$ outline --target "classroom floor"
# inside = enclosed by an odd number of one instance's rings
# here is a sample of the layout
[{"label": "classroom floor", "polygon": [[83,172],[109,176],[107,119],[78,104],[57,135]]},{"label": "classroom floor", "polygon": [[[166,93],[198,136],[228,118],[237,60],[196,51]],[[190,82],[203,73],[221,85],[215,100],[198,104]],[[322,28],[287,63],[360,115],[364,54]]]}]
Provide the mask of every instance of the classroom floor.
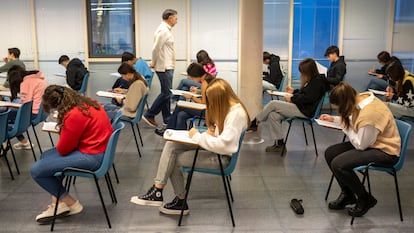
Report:
[{"label": "classroom floor", "polygon": [[[152,184],[152,180],[156,172],[158,162],[164,143],[163,139],[153,133],[153,129],[140,122],[144,140],[143,157],[138,159],[135,143],[129,125],[122,131],[117,149],[116,164],[121,184],[114,184],[119,204],[111,204],[106,185],[101,181],[101,185],[112,224],[112,229],[108,229],[93,180],[79,179],[70,192],[84,204],[84,210],[81,214],[65,218],[56,223],[55,232],[217,232],[305,232],[309,233],[334,232],[414,232],[414,188],[413,183],[414,167],[414,140],[410,140],[405,167],[399,174],[399,181],[405,222],[400,223],[392,176],[371,172],[373,194],[378,200],[378,204],[363,217],[356,219],[354,225],[350,226],[350,218],[345,211],[329,211],[324,196],[331,174],[326,165],[323,154],[327,146],[342,141],[342,134],[338,131],[315,126],[316,138],[320,156],[316,158],[308,127],[309,146],[305,145],[301,124],[294,124],[287,146],[288,153],[283,157],[278,154],[264,152],[265,147],[271,143],[267,136],[266,127],[262,127],[265,143],[253,145],[243,144],[238,164],[231,181],[234,195],[234,209],[236,228],[232,228],[221,178],[198,174],[194,175],[189,199],[190,215],[184,218],[183,226],[177,227],[178,217],[161,215],[156,207],[138,206],[129,202],[131,196],[145,193]],[[31,151],[16,151],[17,160],[20,165],[21,175],[17,175],[16,180],[11,181],[4,159],[0,159],[0,232],[49,232],[49,225],[38,225],[35,221],[35,216],[45,209],[50,201],[48,195],[34,183],[29,174],[30,167],[33,162]],[[289,201],[293,198],[303,199],[304,216],[296,216],[289,206]],[[46,134],[38,130],[43,148],[50,148],[50,142]],[[172,188],[168,185],[163,197],[169,201],[173,198]],[[335,182],[329,199],[337,198],[338,187]],[[246,135],[247,139],[255,135]],[[38,158],[40,153],[36,150]]]}]

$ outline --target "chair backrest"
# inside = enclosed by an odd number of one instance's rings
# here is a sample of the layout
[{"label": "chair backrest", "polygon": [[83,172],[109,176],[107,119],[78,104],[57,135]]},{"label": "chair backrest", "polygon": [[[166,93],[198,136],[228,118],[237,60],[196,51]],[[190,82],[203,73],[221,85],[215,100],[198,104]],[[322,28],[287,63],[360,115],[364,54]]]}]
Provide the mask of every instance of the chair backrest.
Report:
[{"label": "chair backrest", "polygon": [[147,93],[143,95],[138,105],[137,113],[136,114],[135,118],[134,118],[130,121],[133,122],[135,124],[137,124],[142,118],[142,116],[144,112],[145,105],[148,95],[148,93]]},{"label": "chair backrest", "polygon": [[410,133],[412,128],[411,124],[408,123],[397,119],[395,119],[397,125],[401,140],[401,147],[400,156],[398,162],[394,165],[394,169],[397,171],[399,171],[403,166],[405,158],[406,150],[407,145]]},{"label": "chair backrest", "polygon": [[284,91],[285,86],[286,76],[283,76],[280,83],[278,90],[279,91],[284,92],[285,90]]},{"label": "chair backrest", "polygon": [[240,137],[237,151],[236,152],[232,154],[231,159],[228,166],[224,169],[224,173],[226,177],[227,176],[231,174],[234,170],[236,166],[239,154],[242,144],[244,138],[245,130],[241,133]]},{"label": "chair backrest", "polygon": [[48,115],[45,111],[44,113],[43,107],[43,103],[41,103],[39,109],[38,113],[36,117],[36,118],[33,119],[31,123],[32,123],[33,126],[35,126],[39,124],[41,122],[45,121],[47,119]]},{"label": "chair backrest", "polygon": [[7,112],[0,113],[0,143],[2,143],[6,141],[7,139],[8,117],[8,113],[11,111],[9,110],[5,111]]},{"label": "chair backrest", "polygon": [[153,78],[154,74],[155,73],[151,71],[151,76],[148,78],[146,78],[146,83],[147,81],[148,88],[151,88]]},{"label": "chair backrest", "polygon": [[116,127],[118,122],[120,122],[120,119],[123,115],[123,111],[121,110],[119,110],[116,114],[114,118],[112,120],[112,126],[114,130],[115,128]]},{"label": "chair backrest", "polygon": [[27,130],[31,124],[31,120],[32,110],[33,101],[30,101],[23,104],[22,104],[17,113],[14,124],[13,128],[8,132],[9,137],[14,137],[27,131]]},{"label": "chair backrest", "polygon": [[79,93],[83,94],[84,95],[85,95],[87,88],[89,76],[89,72],[86,72],[82,81],[82,83],[81,87],[78,92]]},{"label": "chair backrest", "polygon": [[324,100],[326,95],[329,95],[328,92],[325,92],[321,98],[318,104],[313,117],[312,116],[312,120],[317,119],[320,117],[323,104]]},{"label": "chair backrest", "polygon": [[106,148],[101,166],[95,172],[96,177],[99,178],[103,177],[107,172],[109,170],[113,163],[117,144],[121,129],[123,129],[125,125],[121,122],[118,122],[115,127],[113,132],[111,135]]}]

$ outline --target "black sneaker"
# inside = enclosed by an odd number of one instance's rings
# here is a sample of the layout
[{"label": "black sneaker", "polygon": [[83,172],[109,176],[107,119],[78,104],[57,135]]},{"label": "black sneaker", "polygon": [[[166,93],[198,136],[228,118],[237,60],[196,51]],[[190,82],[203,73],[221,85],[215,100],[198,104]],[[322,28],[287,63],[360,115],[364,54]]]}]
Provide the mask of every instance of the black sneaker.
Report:
[{"label": "black sneaker", "polygon": [[163,128],[157,128],[154,130],[155,134],[159,135],[159,136],[163,137],[164,132],[166,131],[166,127],[161,127]]},{"label": "black sneaker", "polygon": [[189,210],[188,206],[184,201],[184,199],[180,199],[177,197],[175,197],[174,200],[169,203],[164,204],[164,205],[159,207],[160,212],[165,214],[172,215],[180,215],[183,206],[184,204],[184,210],[183,215],[187,215],[189,214]]},{"label": "black sneaker", "polygon": [[247,127],[247,132],[252,132],[257,131],[258,127],[258,124],[256,118],[252,121],[251,122],[248,128]]},{"label": "black sneaker", "polygon": [[162,189],[159,189],[154,186],[152,186],[145,195],[137,196],[133,196],[130,201],[135,204],[141,205],[152,206],[161,206],[163,202]]}]

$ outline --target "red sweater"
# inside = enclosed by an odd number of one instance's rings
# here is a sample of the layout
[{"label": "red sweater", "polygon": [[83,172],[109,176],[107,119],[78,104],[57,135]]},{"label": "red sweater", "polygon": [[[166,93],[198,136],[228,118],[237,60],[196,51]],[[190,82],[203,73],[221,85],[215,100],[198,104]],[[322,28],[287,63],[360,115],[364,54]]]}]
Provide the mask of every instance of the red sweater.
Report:
[{"label": "red sweater", "polygon": [[90,116],[84,115],[78,107],[75,107],[64,115],[63,124],[60,133],[60,138],[56,147],[58,152],[63,156],[67,155],[73,151],[78,150],[83,153],[88,154],[96,154],[103,153],[105,150],[109,139],[113,131],[111,124],[107,115],[102,107],[98,110],[89,106]]}]

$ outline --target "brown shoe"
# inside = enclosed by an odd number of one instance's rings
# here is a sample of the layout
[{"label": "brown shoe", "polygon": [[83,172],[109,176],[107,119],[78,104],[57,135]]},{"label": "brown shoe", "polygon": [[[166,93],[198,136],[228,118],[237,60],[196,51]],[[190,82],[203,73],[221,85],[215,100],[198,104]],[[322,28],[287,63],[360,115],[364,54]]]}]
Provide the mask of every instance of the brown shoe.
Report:
[{"label": "brown shoe", "polygon": [[148,124],[153,127],[157,127],[158,125],[154,118],[151,118],[143,116],[142,115],[142,119]]}]

